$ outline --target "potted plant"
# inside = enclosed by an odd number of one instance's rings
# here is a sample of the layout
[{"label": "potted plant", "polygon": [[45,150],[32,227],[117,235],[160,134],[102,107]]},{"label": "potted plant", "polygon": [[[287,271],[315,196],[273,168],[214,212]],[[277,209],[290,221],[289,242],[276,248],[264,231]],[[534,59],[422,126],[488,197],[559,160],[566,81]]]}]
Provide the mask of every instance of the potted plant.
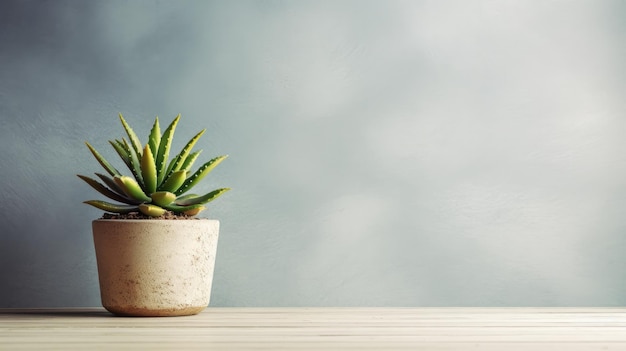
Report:
[{"label": "potted plant", "polygon": [[197,314],[209,304],[220,221],[197,218],[196,215],[205,209],[205,205],[231,189],[221,188],[202,195],[189,194],[190,190],[228,156],[216,157],[205,163],[192,174],[191,170],[201,151],[190,152],[205,130],[201,131],[190,140],[177,155],[169,159],[172,140],[180,115],[175,118],[161,135],[158,116],[152,126],[147,143],[143,145],[120,113],[120,119],[128,137],[109,141],[132,175],[123,175],[86,141],[87,146],[106,173],[94,173],[100,180],[82,175],[77,175],[98,192],[114,201],[90,200],[84,202],[106,212],[102,218],[94,220],[92,224],[102,304],[109,311],[117,315],[138,316],[174,316]]}]

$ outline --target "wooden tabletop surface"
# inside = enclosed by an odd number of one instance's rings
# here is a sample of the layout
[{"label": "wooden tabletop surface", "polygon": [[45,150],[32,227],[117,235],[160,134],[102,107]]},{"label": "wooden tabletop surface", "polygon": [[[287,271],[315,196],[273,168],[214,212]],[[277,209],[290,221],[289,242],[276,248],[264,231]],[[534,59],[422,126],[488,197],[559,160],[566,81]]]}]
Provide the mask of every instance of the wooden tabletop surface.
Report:
[{"label": "wooden tabletop surface", "polygon": [[0,309],[0,350],[195,350],[469,350],[626,350],[626,308],[221,308],[209,307],[199,315],[183,317],[139,318],[115,317],[101,309],[14,310]]}]

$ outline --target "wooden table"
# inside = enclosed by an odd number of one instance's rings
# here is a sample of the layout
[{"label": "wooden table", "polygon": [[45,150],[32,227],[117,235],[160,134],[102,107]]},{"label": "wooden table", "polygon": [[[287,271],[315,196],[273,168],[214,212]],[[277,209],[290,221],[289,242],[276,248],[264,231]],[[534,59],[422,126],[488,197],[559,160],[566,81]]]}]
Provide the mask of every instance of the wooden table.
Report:
[{"label": "wooden table", "polygon": [[131,318],[115,317],[101,309],[25,310],[0,310],[0,350],[28,350],[32,349],[77,350],[303,350],[494,350],[626,350],[626,309],[608,308],[217,308],[211,307],[199,315],[186,317],[144,318]]}]

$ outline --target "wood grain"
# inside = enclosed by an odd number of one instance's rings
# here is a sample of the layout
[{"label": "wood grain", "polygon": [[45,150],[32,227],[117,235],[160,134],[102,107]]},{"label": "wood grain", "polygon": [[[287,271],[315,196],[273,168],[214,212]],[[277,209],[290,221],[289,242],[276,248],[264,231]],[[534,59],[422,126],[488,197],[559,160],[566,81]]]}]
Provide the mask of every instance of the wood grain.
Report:
[{"label": "wood grain", "polygon": [[197,349],[224,350],[423,350],[626,350],[626,309],[610,308],[212,308],[196,316],[161,318],[132,318],[114,317],[102,309],[24,310],[0,310],[0,350],[193,350]]}]

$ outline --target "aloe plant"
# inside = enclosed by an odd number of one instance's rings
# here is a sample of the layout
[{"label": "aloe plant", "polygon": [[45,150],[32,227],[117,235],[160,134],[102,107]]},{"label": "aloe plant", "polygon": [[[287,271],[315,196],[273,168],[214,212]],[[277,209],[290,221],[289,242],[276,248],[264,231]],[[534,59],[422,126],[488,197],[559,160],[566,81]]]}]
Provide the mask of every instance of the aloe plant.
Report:
[{"label": "aloe plant", "polygon": [[138,137],[120,113],[119,117],[128,138],[116,139],[109,142],[133,176],[123,175],[102,156],[93,146],[86,142],[88,148],[107,174],[95,173],[99,180],[81,175],[77,175],[98,192],[117,203],[99,200],[89,200],[83,202],[106,212],[122,214],[136,212],[152,217],[158,217],[169,211],[181,215],[194,216],[205,209],[205,204],[214,200],[231,188],[217,189],[203,195],[186,194],[228,156],[226,155],[216,157],[205,163],[191,174],[191,170],[201,151],[190,152],[205,130],[200,131],[190,140],[176,156],[169,160],[170,149],[175,130],[180,118],[179,114],[161,134],[158,116],[155,120],[146,144],[142,145]]}]

